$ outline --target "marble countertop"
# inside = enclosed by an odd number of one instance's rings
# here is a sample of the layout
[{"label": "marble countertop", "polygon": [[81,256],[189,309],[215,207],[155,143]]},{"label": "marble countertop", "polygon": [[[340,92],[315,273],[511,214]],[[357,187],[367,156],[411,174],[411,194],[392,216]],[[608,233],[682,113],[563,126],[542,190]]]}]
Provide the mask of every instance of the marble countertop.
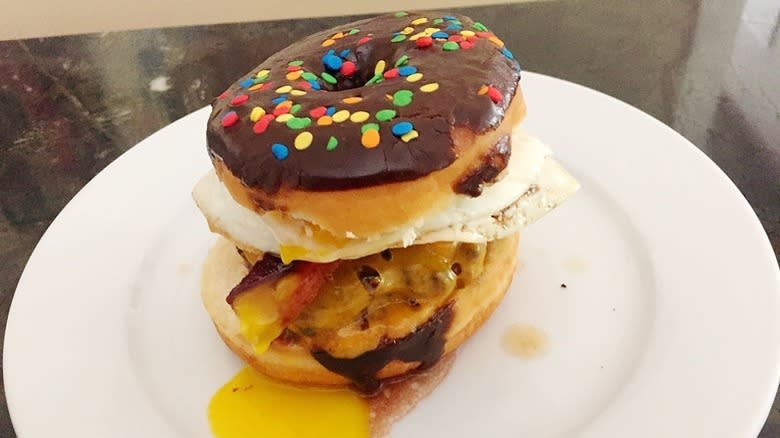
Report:
[{"label": "marble countertop", "polygon": [[[356,17],[342,17],[145,30],[0,42],[0,243],[0,335],[4,335],[4,323],[19,276],[38,239],[60,210],[96,173],[140,140],[182,116],[204,106],[236,78],[293,40]],[[461,12],[479,18],[504,39],[526,69],[573,81],[617,97],[653,115],[692,141],[724,170],[745,195],[766,229],[776,253],[780,252],[780,72],[780,9],[767,2],[688,1],[622,2],[620,6],[598,0],[536,2],[465,9]],[[760,438],[780,437],[780,403],[778,399]],[[2,390],[0,393],[0,437],[14,437]]]}]

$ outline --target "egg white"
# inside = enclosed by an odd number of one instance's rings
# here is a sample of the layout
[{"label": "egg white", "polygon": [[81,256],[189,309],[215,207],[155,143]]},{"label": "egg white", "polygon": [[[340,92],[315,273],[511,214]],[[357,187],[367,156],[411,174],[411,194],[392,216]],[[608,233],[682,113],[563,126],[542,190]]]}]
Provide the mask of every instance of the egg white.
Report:
[{"label": "egg white", "polygon": [[376,253],[384,249],[441,241],[484,242],[508,236],[547,213],[573,194],[579,187],[578,182],[553,159],[550,149],[518,128],[513,131],[511,140],[512,152],[507,167],[500,176],[500,180],[484,188],[480,197],[457,195],[452,206],[439,213],[419,219],[415,223],[370,238],[358,239],[348,234],[344,243],[337,246],[323,244],[312,238],[313,230],[298,220],[285,221],[269,216],[261,216],[236,202],[213,171],[204,176],[194,188],[193,197],[213,230],[231,239],[241,248],[253,251],[280,253],[281,246],[302,248],[304,254],[301,258],[315,262],[325,262],[341,259],[353,259]]}]

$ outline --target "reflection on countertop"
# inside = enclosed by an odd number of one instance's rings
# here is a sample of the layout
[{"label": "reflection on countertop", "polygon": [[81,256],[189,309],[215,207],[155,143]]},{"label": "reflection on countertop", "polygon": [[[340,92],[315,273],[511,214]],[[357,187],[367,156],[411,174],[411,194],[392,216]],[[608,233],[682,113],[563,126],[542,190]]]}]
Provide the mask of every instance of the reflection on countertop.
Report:
[{"label": "reflection on countertop", "polygon": [[[357,17],[344,17],[162,29],[0,42],[0,279],[0,322],[6,319],[13,291],[32,248],[58,212],[98,171],[143,138],[184,115],[202,107],[240,75],[295,39]],[[780,252],[780,68],[780,3],[772,0],[623,2],[619,6],[598,0],[554,1],[465,9],[461,12],[479,18],[505,39],[525,69],[563,78],[605,92],[648,112],[688,138],[719,165],[745,194],[767,231],[776,253]],[[780,413],[777,402],[760,437],[780,437]],[[0,398],[0,436],[14,436],[4,401]]]}]

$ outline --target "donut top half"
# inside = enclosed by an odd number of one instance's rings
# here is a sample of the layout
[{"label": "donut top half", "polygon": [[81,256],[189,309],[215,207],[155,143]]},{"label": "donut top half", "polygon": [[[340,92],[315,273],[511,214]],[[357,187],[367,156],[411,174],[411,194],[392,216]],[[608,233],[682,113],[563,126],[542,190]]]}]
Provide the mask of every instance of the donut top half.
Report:
[{"label": "donut top half", "polygon": [[502,41],[484,25],[465,16],[436,13],[400,12],[347,24],[315,34],[296,42],[270,57],[215,99],[207,130],[209,152],[248,186],[272,194],[283,188],[306,191],[326,191],[360,188],[416,179],[448,166],[456,159],[453,142],[453,128],[462,127],[479,134],[498,127],[515,93],[520,76],[520,67]]}]

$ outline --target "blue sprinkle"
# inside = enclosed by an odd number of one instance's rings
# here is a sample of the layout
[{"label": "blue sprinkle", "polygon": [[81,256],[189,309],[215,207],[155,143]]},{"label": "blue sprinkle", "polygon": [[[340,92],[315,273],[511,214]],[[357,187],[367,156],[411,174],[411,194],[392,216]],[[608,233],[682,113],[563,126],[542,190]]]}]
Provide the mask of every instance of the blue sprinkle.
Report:
[{"label": "blue sprinkle", "polygon": [[318,81],[314,80],[309,80],[311,81],[307,81],[311,84],[313,90],[320,90],[321,88],[321,87]]},{"label": "blue sprinkle", "polygon": [[330,49],[329,51],[328,49],[327,55],[333,55],[335,54],[335,50],[334,49]]},{"label": "blue sprinkle", "polygon": [[343,63],[342,59],[334,54],[328,54],[323,57],[322,60],[323,63],[326,68],[332,71],[336,71],[340,69]]},{"label": "blue sprinkle", "polygon": [[277,105],[287,100],[287,99],[286,95],[282,95],[278,97],[273,99],[272,102],[273,104]]},{"label": "blue sprinkle", "polygon": [[398,31],[394,32],[391,34],[394,36],[400,35],[400,32]]},{"label": "blue sprinkle", "polygon": [[336,108],[333,106],[329,106],[326,111],[326,115],[331,116],[336,113]]},{"label": "blue sprinkle", "polygon": [[451,24],[447,26],[446,30],[451,30],[458,31],[462,30],[462,26],[461,25]]},{"label": "blue sprinkle", "polygon": [[398,68],[398,72],[400,76],[408,76],[417,72],[417,68],[413,66],[403,66]]},{"label": "blue sprinkle", "polygon": [[432,34],[431,37],[435,39],[447,39],[449,36],[449,34],[445,32],[439,31]]},{"label": "blue sprinkle", "polygon": [[501,53],[507,58],[511,60],[512,58],[513,60],[513,55],[511,51],[510,51],[505,47],[504,46],[501,50]]},{"label": "blue sprinkle", "polygon": [[451,15],[449,15],[441,17],[446,20],[454,20],[458,19],[456,17]]},{"label": "blue sprinkle", "polygon": [[350,49],[345,49],[341,51],[339,55],[342,58],[346,58],[348,57],[350,53]]},{"label": "blue sprinkle", "polygon": [[391,130],[394,135],[399,137],[405,135],[413,129],[413,125],[410,122],[402,121],[394,124]]},{"label": "blue sprinkle", "polygon": [[283,160],[287,158],[289,154],[289,151],[286,145],[281,144],[277,143],[271,146],[271,151],[275,158],[279,160]]},{"label": "blue sprinkle", "polygon": [[255,83],[253,78],[249,78],[240,82],[239,85],[244,88],[248,88],[254,85]]}]

